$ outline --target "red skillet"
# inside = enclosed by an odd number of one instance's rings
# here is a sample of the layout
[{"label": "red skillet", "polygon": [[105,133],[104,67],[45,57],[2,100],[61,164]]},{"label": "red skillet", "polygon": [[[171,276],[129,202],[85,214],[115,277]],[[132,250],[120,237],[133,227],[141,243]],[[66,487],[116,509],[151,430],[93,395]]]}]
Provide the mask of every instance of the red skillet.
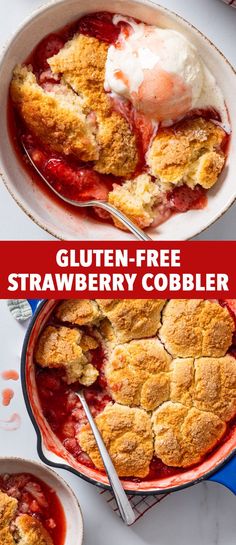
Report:
[{"label": "red skillet", "polygon": [[[72,472],[95,485],[105,488],[109,488],[107,477],[100,471],[77,462],[65,449],[50,427],[42,414],[35,381],[35,368],[33,360],[34,348],[39,334],[52,312],[58,301],[53,300],[49,301],[45,300],[38,304],[38,301],[31,301],[32,307],[36,308],[25,338],[22,353],[21,373],[23,392],[27,409],[37,435],[37,443],[38,453],[41,460],[50,466],[65,469]],[[135,494],[157,494],[170,492],[190,486],[204,480],[212,480],[223,484],[236,494],[236,443],[236,423],[231,428],[224,441],[198,465],[190,469],[180,470],[175,474],[168,475],[168,470],[165,476],[139,481],[127,479],[122,482],[126,491]]]}]

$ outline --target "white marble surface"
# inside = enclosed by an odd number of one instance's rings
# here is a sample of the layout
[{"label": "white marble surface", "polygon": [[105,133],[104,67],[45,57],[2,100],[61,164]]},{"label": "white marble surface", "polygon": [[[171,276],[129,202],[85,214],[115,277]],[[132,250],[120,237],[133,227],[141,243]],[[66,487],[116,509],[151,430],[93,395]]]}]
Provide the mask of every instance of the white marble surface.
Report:
[{"label": "white marble surface", "polygon": [[[235,545],[236,525],[235,511],[236,507],[236,499],[234,495],[222,486],[214,483],[202,483],[186,490],[172,494],[158,505],[154,507],[131,528],[125,527],[119,518],[111,510],[93,486],[64,471],[60,471],[61,475],[65,478],[75,491],[81,504],[85,523],[85,545],[110,545],[112,540],[112,545],[171,545],[222,545]],[[6,386],[14,388],[15,396],[9,408],[0,406],[0,420],[7,419],[15,412],[20,413],[22,421],[19,430],[14,432],[7,432],[0,429],[0,456],[17,456],[37,459],[35,433],[26,411],[21,390],[20,381],[8,383],[4,382],[0,378],[0,391]],[[19,370],[21,348],[26,327],[16,322],[10,314],[7,307],[6,301],[0,301],[0,343],[1,349],[0,372],[12,368]]]},{"label": "white marble surface", "polygon": [[[235,28],[236,24],[236,10],[232,9],[225,5],[219,0],[160,0],[156,2],[162,4],[189,20],[208,36],[224,53],[229,59],[234,66],[236,66]],[[12,199],[2,183],[0,186],[0,239],[11,240],[17,239],[22,240],[26,239],[31,240],[47,240],[54,239],[32,222],[21,210]],[[0,0],[0,19],[1,23],[0,46],[5,42],[23,19],[33,10],[42,4],[44,0]],[[235,237],[235,221],[236,203],[226,214],[211,227],[195,239],[198,240],[222,240],[227,239],[232,241]]]}]

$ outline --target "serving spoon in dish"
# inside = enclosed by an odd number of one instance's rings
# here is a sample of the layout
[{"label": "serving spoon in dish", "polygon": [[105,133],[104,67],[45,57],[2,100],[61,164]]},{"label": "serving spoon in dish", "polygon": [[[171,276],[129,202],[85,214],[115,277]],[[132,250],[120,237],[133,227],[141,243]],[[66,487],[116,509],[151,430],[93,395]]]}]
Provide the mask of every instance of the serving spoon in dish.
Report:
[{"label": "serving spoon in dish", "polygon": [[116,500],[119,511],[122,519],[128,526],[134,523],[135,519],[135,514],[124,490],[115,468],[95,422],[89,407],[85,398],[83,390],[82,389],[75,392],[81,403],[91,428],[99,450],[111,487]]},{"label": "serving spoon in dish", "polygon": [[101,208],[117,218],[129,231],[133,233],[138,240],[147,241],[153,240],[142,230],[137,226],[124,214],[115,207],[106,201],[102,200],[98,200],[78,201],[70,199],[60,194],[48,181],[40,171],[30,155],[23,141],[21,143],[25,153],[28,159],[33,167],[37,173],[45,183],[57,196],[59,198],[68,204],[79,208],[88,207],[97,207]]}]

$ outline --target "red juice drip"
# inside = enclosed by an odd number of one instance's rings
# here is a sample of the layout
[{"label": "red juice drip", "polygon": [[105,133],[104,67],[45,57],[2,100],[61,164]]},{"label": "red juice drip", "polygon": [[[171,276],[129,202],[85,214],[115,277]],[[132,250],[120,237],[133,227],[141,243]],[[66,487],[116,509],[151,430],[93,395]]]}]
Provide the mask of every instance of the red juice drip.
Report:
[{"label": "red juice drip", "polygon": [[15,381],[19,380],[19,373],[17,371],[13,370],[7,370],[9,371],[4,371],[1,373],[1,377],[2,379],[7,381],[11,380]]},{"label": "red juice drip", "polygon": [[2,405],[5,406],[9,406],[14,396],[14,393],[12,389],[4,389],[2,392]]},{"label": "red juice drip", "polygon": [[0,420],[0,429],[4,430],[5,431],[15,431],[19,429],[21,424],[21,418],[19,414],[15,413],[8,419],[6,420]]},{"label": "red juice drip", "polygon": [[76,27],[78,32],[88,36],[96,38],[109,44],[114,44],[118,38],[120,31],[121,26],[119,24],[114,26],[113,19],[114,14],[107,12],[99,12],[93,14],[87,15],[80,19]]}]

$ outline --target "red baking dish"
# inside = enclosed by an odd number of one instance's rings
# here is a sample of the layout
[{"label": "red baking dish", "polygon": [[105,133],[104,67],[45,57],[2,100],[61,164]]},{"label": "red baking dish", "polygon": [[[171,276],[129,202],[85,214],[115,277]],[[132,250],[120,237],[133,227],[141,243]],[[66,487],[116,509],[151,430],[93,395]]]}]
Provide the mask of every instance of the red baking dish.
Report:
[{"label": "red baking dish", "polygon": [[[22,353],[21,373],[23,392],[27,409],[37,435],[37,442],[38,454],[42,461],[51,466],[68,470],[91,483],[104,488],[110,488],[106,475],[101,471],[78,462],[73,457],[65,448],[53,432],[43,415],[36,386],[34,361],[33,360],[34,349],[38,336],[58,302],[54,300],[46,301],[32,301],[32,307],[36,308],[25,338]],[[180,469],[174,474],[166,472],[157,478],[151,477],[142,480],[132,479],[123,479],[123,485],[126,491],[133,494],[157,494],[175,491],[192,485],[207,479],[222,483],[236,494],[236,443],[236,425],[234,421],[224,440],[200,463],[192,468]]]}]

